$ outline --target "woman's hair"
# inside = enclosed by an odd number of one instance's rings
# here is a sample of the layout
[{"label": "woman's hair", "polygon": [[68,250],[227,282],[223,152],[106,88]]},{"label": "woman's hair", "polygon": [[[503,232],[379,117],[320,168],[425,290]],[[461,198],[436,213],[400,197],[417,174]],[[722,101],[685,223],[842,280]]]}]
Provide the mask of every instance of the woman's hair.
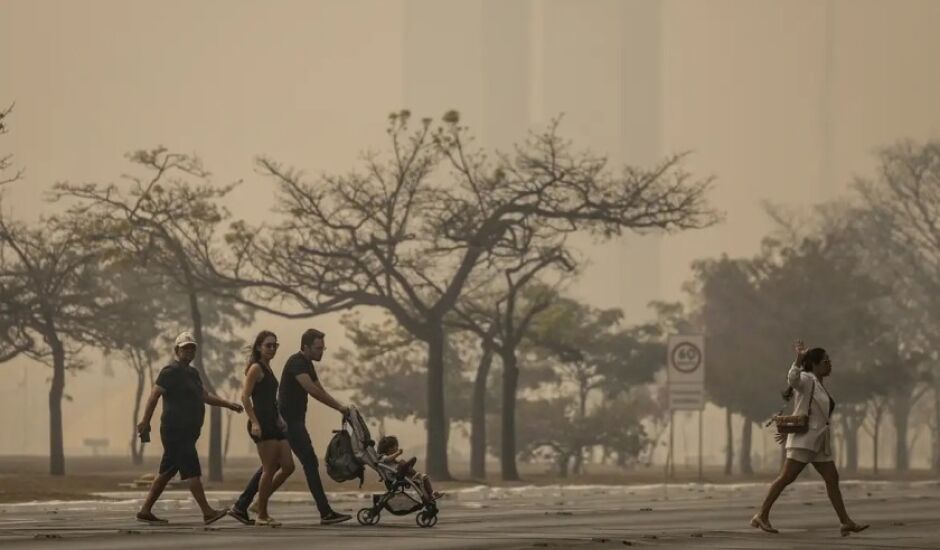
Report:
[{"label": "woman's hair", "polygon": [[272,331],[264,330],[259,332],[255,339],[250,351],[247,365],[245,370],[246,375],[252,364],[259,363],[261,362],[261,353],[260,348],[265,339],[272,336],[276,339],[276,336]]},{"label": "woman's hair", "polygon": [[818,347],[810,350],[804,355],[799,365],[803,368],[804,371],[813,372],[814,366],[822,362],[826,355],[826,351],[822,348]]},{"label": "woman's hair", "polygon": [[380,440],[377,446],[377,450],[380,454],[387,455],[394,448],[398,447],[399,443],[397,437],[393,436],[383,436]]},{"label": "woman's hair", "polygon": [[[827,354],[824,348],[817,347],[809,350],[801,358],[798,365],[806,372],[813,372],[814,367],[824,360]],[[781,394],[784,400],[788,401],[791,399],[794,392],[793,388],[788,386]]]}]

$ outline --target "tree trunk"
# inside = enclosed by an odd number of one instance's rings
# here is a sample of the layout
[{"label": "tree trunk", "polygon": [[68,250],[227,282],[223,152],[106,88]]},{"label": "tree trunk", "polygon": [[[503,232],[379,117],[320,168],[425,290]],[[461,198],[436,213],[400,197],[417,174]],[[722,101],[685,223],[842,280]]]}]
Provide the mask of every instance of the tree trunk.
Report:
[{"label": "tree trunk", "polygon": [[891,411],[896,435],[895,456],[895,467],[898,472],[905,472],[909,470],[909,457],[907,441],[908,427],[911,405],[909,393],[896,395],[892,402],[892,406]]},{"label": "tree trunk", "polygon": [[574,454],[574,462],[572,467],[572,471],[575,475],[579,475],[583,474],[583,466],[585,449],[581,448],[577,448]]},{"label": "tree trunk", "polygon": [[741,441],[740,457],[739,461],[740,465],[740,472],[745,475],[753,475],[753,469],[751,461],[752,433],[752,422],[745,416],[742,432]]},{"label": "tree trunk", "polygon": [[[209,481],[218,482],[223,482],[222,447],[222,425],[221,410],[217,407],[210,407],[209,442],[209,470],[208,477]],[[191,289],[188,293],[191,317],[193,325],[193,334],[197,342],[196,353],[193,362],[194,366],[200,373],[204,387],[210,393],[214,393],[214,388],[203,362],[203,349],[205,345],[202,317],[197,294]]]},{"label": "tree trunk", "polygon": [[579,394],[578,410],[579,418],[583,420],[586,416],[587,397],[590,390],[587,386],[587,382],[584,380],[580,381]]},{"label": "tree trunk", "polygon": [[482,356],[475,376],[472,400],[471,431],[470,441],[471,447],[470,474],[471,478],[482,480],[486,478],[486,400],[488,375],[492,365],[493,353],[492,347],[484,343],[482,347]]},{"label": "tree trunk", "polygon": [[132,463],[140,466],[143,462],[144,443],[140,441],[137,432],[137,425],[140,419],[140,410],[145,383],[145,379],[143,366],[135,363],[134,366],[137,373],[137,387],[135,393],[132,423],[132,434],[130,442],[130,446],[132,455]]},{"label": "tree trunk", "polygon": [[52,330],[44,335],[51,349],[53,358],[53,374],[49,394],[50,449],[50,475],[61,476],[65,475],[65,464],[63,434],[63,426],[62,403],[64,395],[65,375],[65,349],[57,334]]},{"label": "tree trunk", "polygon": [[726,408],[726,448],[725,467],[724,471],[725,475],[732,475],[733,471],[733,461],[734,457],[733,436],[732,413],[729,408]]},{"label": "tree trunk", "polygon": [[567,478],[569,469],[570,455],[564,453],[560,453],[558,460],[558,474],[560,478]]},{"label": "tree trunk", "polygon": [[449,472],[447,452],[447,421],[444,396],[444,352],[445,344],[443,327],[441,323],[435,323],[430,328],[427,341],[428,345],[427,384],[427,404],[428,408],[426,465],[428,474],[436,480],[452,480]]},{"label": "tree trunk", "polygon": [[880,434],[881,415],[879,411],[875,416],[874,421],[874,426],[872,432],[873,458],[873,474],[879,474],[879,456]]},{"label": "tree trunk", "polygon": [[225,430],[223,449],[222,457],[223,465],[227,462],[227,458],[229,451],[230,447],[230,443],[231,429],[233,418],[233,414],[226,415]]},{"label": "tree trunk", "polygon": [[[519,476],[516,461],[516,427],[515,416],[518,381],[519,376],[516,356],[513,350],[508,352],[504,350],[501,354],[501,358],[503,369],[502,402],[501,451],[501,472],[503,481],[519,481]],[[567,475],[567,461],[564,468]]]},{"label": "tree trunk", "polygon": [[843,416],[843,435],[845,443],[845,469],[847,472],[854,473],[858,471],[858,429],[859,427],[857,422],[853,422],[845,416]]},{"label": "tree trunk", "polygon": [[934,402],[934,422],[932,428],[932,468],[935,473],[940,473],[940,373],[935,373],[934,377],[935,379],[933,390]]}]

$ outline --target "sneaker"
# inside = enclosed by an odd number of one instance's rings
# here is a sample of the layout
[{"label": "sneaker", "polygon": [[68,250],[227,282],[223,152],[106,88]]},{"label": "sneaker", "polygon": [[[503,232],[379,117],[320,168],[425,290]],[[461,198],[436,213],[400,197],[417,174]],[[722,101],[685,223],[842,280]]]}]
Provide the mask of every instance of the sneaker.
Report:
[{"label": "sneaker", "polygon": [[321,517],[321,525],[329,525],[341,523],[350,520],[352,516],[345,514],[338,513],[334,511],[325,516]]},{"label": "sneaker", "polygon": [[248,512],[255,514],[258,514],[259,510],[257,501],[255,501],[248,507]]},{"label": "sneaker", "polygon": [[256,522],[249,517],[248,512],[245,511],[233,506],[232,508],[228,510],[228,515],[232,517],[241,523],[245,525],[252,525]]},{"label": "sneaker", "polygon": [[151,513],[138,512],[136,515],[136,520],[153,525],[165,525],[169,523],[167,520],[158,517]]}]

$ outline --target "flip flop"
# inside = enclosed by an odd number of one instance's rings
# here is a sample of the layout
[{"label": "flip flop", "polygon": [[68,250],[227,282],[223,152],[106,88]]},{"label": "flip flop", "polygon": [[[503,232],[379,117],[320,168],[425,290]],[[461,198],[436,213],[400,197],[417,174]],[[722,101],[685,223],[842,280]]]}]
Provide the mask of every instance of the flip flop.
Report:
[{"label": "flip flop", "polygon": [[224,509],[222,510],[218,510],[213,514],[208,515],[204,515],[204,525],[210,525],[215,522],[224,517],[229,513],[228,509]]},{"label": "flip flop", "polygon": [[266,518],[256,518],[254,522],[255,526],[280,527],[282,523],[270,517]]}]

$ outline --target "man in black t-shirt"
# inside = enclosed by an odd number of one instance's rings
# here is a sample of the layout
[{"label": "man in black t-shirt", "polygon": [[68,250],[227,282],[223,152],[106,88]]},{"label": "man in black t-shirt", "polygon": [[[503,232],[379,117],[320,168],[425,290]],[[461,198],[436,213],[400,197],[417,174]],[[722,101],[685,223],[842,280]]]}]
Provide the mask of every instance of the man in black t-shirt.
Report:
[{"label": "man in black t-shirt", "polygon": [[155,516],[152,512],[152,507],[170,481],[178,472],[182,480],[188,480],[191,493],[202,511],[205,524],[211,524],[227,514],[227,510],[214,510],[207,502],[201,482],[201,470],[196,445],[203,424],[206,404],[228,408],[237,412],[242,412],[242,406],[225,400],[207,392],[204,387],[199,372],[189,365],[195,356],[197,343],[190,332],[183,332],[176,338],[174,349],[176,359],[161,370],[146,406],[143,418],[137,427],[140,434],[149,434],[151,419],[159,399],[163,398],[160,433],[164,451],[158,474],[151,487],[148,496],[136,517],[140,521],[152,524],[165,524],[169,522]]},{"label": "man in black t-shirt", "polygon": [[[302,464],[310,492],[313,496],[324,525],[339,523],[351,519],[349,515],[335,512],[330,506],[323,488],[318,467],[318,460],[305,424],[308,395],[343,414],[348,414],[348,407],[341,404],[326,391],[318,379],[313,362],[321,360],[325,347],[325,334],[315,329],[309,329],[302,335],[300,352],[294,354],[287,360],[280,381],[278,396],[279,411],[287,425],[287,438],[292,450]],[[245,524],[251,523],[247,510],[258,490],[262,470],[260,468],[248,483],[245,490],[228,513]]]}]

